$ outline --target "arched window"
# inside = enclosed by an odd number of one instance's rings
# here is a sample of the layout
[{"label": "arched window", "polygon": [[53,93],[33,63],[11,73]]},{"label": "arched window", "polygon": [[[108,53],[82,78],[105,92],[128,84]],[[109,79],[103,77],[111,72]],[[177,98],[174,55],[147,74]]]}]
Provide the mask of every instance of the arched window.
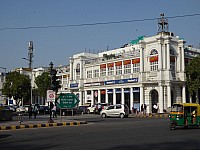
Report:
[{"label": "arched window", "polygon": [[158,51],[156,49],[152,49],[150,52],[149,63],[150,61],[150,71],[157,71],[158,69]]}]

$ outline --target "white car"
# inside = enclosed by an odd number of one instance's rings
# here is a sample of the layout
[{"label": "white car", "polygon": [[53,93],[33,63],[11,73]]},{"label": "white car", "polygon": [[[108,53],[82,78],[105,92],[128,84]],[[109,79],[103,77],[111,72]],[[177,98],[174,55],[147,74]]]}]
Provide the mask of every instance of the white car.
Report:
[{"label": "white car", "polygon": [[25,113],[26,112],[26,108],[22,106],[18,106],[20,107],[16,108],[16,112],[21,112]]},{"label": "white car", "polygon": [[110,105],[108,108],[101,111],[100,114],[102,118],[111,117],[119,117],[121,118],[128,117],[129,113],[129,109],[127,105],[123,104],[118,104],[114,105]]},{"label": "white car", "polygon": [[[102,110],[106,109],[109,105],[108,103],[100,103],[93,105],[87,108],[87,112],[88,114],[91,113],[100,113],[101,109]],[[100,112],[99,110],[97,109],[100,109]]]},{"label": "white car", "polygon": [[96,109],[96,105],[93,105],[87,108],[87,113],[90,114],[91,113],[95,113]]}]

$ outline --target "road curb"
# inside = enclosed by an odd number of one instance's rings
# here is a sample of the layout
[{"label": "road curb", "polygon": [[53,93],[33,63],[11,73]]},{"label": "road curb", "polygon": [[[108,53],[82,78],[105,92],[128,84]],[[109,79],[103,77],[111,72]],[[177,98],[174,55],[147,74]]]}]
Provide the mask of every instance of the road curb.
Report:
[{"label": "road curb", "polygon": [[0,130],[15,130],[29,128],[40,128],[49,127],[64,126],[79,126],[84,124],[88,124],[87,123],[86,121],[82,121],[80,122],[68,122],[54,123],[38,124],[27,124],[29,125],[25,124],[19,125],[3,126],[0,126]]},{"label": "road curb", "polygon": [[132,117],[138,118],[136,117],[147,118],[169,118],[169,114],[152,114],[148,115],[144,116],[146,115],[135,115]]}]

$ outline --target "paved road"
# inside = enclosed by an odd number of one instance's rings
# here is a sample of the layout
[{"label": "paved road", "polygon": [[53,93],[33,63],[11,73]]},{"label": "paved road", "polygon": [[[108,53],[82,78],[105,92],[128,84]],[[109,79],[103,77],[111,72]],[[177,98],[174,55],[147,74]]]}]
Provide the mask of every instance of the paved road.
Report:
[{"label": "paved road", "polygon": [[75,118],[81,120],[83,119],[89,122],[87,125],[76,126],[72,126],[49,128],[26,129],[18,130],[4,131],[0,131],[0,147],[4,149],[21,149],[19,150],[27,149],[32,150],[39,149],[58,150],[62,149],[73,150],[115,150],[127,150],[131,149],[138,150],[143,150],[147,149],[160,150],[178,149],[185,150],[196,150],[200,149],[200,129],[192,129],[186,130],[180,129],[173,131],[169,130],[168,124],[169,120],[168,119],[152,118],[126,118],[122,119],[118,118],[107,118],[103,119],[98,116],[90,116],[86,115]]}]

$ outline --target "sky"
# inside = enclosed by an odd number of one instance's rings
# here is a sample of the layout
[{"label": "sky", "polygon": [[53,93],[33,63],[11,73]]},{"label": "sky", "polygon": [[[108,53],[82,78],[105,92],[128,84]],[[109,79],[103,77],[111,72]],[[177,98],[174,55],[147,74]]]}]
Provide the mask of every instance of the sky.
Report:
[{"label": "sky", "polygon": [[[6,67],[7,72],[17,68],[28,67],[29,61],[21,58],[28,58],[28,42],[33,41],[34,50],[33,51],[34,56],[32,64],[33,68],[42,67],[49,67],[49,63],[53,62],[54,66],[67,65],[69,64],[69,58],[78,53],[85,52],[98,53],[107,49],[111,50],[119,47],[135,39],[139,36],[145,35],[147,37],[157,34],[158,27],[156,18],[160,18],[160,13],[164,13],[165,17],[169,17],[169,31],[182,38],[186,41],[186,45],[192,45],[196,47],[200,46],[200,15],[192,15],[195,14],[200,14],[200,0],[124,0],[0,0],[0,72],[4,72]],[[174,17],[176,16],[186,16],[184,17]],[[122,23],[111,23],[113,22],[120,22]],[[85,24],[94,24],[92,25],[83,25]],[[107,23],[105,24],[97,24],[99,23]],[[131,21],[129,22],[123,22],[124,21]]]}]

